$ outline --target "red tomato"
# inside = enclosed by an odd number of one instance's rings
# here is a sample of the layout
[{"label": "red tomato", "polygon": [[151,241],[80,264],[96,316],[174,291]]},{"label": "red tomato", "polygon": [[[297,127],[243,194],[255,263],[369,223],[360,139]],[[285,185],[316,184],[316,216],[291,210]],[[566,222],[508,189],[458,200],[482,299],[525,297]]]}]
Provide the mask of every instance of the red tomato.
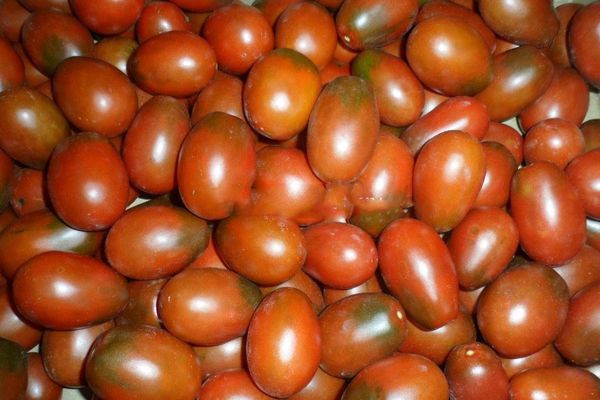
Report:
[{"label": "red tomato", "polygon": [[68,0],[73,12],[83,24],[87,26],[92,31],[102,35],[115,35],[125,31],[134,25],[144,5],[144,0],[95,0],[91,2],[87,0]]}]

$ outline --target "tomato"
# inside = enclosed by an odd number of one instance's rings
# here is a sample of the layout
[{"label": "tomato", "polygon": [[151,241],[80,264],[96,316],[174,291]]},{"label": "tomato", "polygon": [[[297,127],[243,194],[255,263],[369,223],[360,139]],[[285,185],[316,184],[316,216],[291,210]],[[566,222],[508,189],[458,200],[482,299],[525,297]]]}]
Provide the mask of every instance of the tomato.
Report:
[{"label": "tomato", "polygon": [[143,324],[157,327],[161,327],[157,309],[158,294],[168,279],[157,279],[155,280],[133,281],[128,282],[129,301],[125,309],[116,316],[115,321],[116,325],[133,324]]},{"label": "tomato", "polygon": [[244,83],[239,78],[228,75],[224,73],[217,72],[217,73],[210,83],[199,93],[192,110],[191,117],[191,123],[194,125],[209,113],[217,111],[226,113],[241,119],[245,119],[242,102],[242,94]]},{"label": "tomato", "polygon": [[586,143],[585,152],[596,148],[600,148],[600,119],[591,119],[581,124],[580,128],[584,136]]},{"label": "tomato", "polygon": [[525,370],[548,367],[555,367],[563,365],[563,361],[560,355],[556,350],[553,344],[551,344],[539,350],[539,351],[525,357],[511,358],[501,358],[502,365],[509,379],[515,375]]},{"label": "tomato", "polygon": [[[303,0],[257,0],[252,3],[252,6],[260,10],[270,25],[274,27],[276,23],[278,18],[285,9],[289,6],[299,2]],[[318,1],[315,3],[319,3]]]},{"label": "tomato", "polygon": [[483,141],[482,148],[484,153],[486,165],[485,176],[481,188],[473,205],[475,207],[489,206],[496,207],[502,207],[506,205],[509,199],[510,193],[510,184],[513,174],[518,169],[514,157],[508,149],[500,143],[491,141],[487,142]]},{"label": "tomato", "polygon": [[34,400],[60,400],[63,388],[52,380],[51,379],[46,372],[39,353],[27,353],[27,383],[26,398]]},{"label": "tomato", "polygon": [[115,35],[124,32],[134,25],[139,16],[144,4],[144,0],[98,0],[91,2],[84,0],[68,0],[73,12],[83,24],[87,26],[92,31],[101,35]]},{"label": "tomato", "polygon": [[280,288],[287,287],[295,288],[302,291],[306,295],[308,296],[312,303],[316,313],[320,313],[325,305],[322,291],[320,286],[308,275],[301,270],[299,270],[294,276],[280,284],[275,286],[261,286],[260,289],[264,295],[268,294]]},{"label": "tomato", "polygon": [[[49,78],[40,72],[32,63],[27,55],[26,55],[22,46],[20,43],[16,43],[13,47],[21,59],[23,63],[24,67],[25,81],[25,85],[31,87],[36,87],[38,91],[41,89],[40,85],[44,83],[49,82]],[[51,94],[49,97],[51,98]]]},{"label": "tomato", "polygon": [[600,269],[597,268],[598,263],[600,263],[600,251],[589,245],[585,244],[579,252],[570,260],[564,264],[552,266],[553,268],[565,281],[568,287],[569,291],[571,297],[587,286],[600,280]]},{"label": "tomato", "polygon": [[16,51],[14,50],[9,41],[1,37],[0,38],[0,56],[4,61],[0,70],[0,93],[10,88],[19,86],[24,83],[25,77],[25,71],[23,62]]},{"label": "tomato", "polygon": [[512,400],[522,400],[535,398],[534,396],[551,399],[567,398],[593,400],[600,399],[600,379],[594,376],[591,372],[578,368],[567,366],[557,366],[559,367],[540,368],[527,370],[513,377],[510,383],[510,392]]},{"label": "tomato", "polygon": [[42,171],[28,168],[20,168],[14,174],[11,183],[10,205],[17,216],[21,216],[33,212],[48,208],[49,202],[45,188],[45,178]]},{"label": "tomato", "polygon": [[203,380],[211,376],[216,375],[229,370],[239,369],[243,369],[245,365],[245,337],[239,337],[218,345],[212,346],[194,346],[193,348],[202,366]]},{"label": "tomato", "polygon": [[349,289],[342,290],[323,287],[323,297],[325,305],[329,305],[338,301],[346,297],[351,296],[355,294],[366,293],[382,293],[382,285],[379,283],[380,277],[376,274],[362,284]]},{"label": "tomato", "polygon": [[0,337],[0,353],[2,356],[0,359],[0,386],[3,390],[3,398],[7,400],[20,400],[25,398],[27,386],[27,353],[21,346],[14,342],[4,338]]},{"label": "tomato", "polygon": [[597,27],[600,23],[600,3],[594,2],[583,7],[575,13],[570,22],[567,37],[567,46],[569,50],[569,57],[572,64],[584,78],[592,85],[597,88],[600,86],[599,61],[597,50],[600,39],[600,34]]},{"label": "tomato", "polygon": [[148,4],[143,8],[135,26],[136,38],[141,43],[158,34],[171,31],[182,31],[189,30],[189,24],[183,11],[176,5],[170,2],[163,1],[159,1]]},{"label": "tomato", "polygon": [[580,155],[573,159],[567,167],[566,172],[567,176],[583,203],[586,215],[592,218],[600,219],[600,149],[596,149]]},{"label": "tomato", "polygon": [[139,45],[135,40],[129,38],[116,36],[118,37],[110,37],[104,38],[96,43],[94,47],[93,57],[102,60],[118,68],[122,73],[127,74],[127,66],[128,60],[132,53],[136,50]]},{"label": "tomato", "polygon": [[552,118],[541,121],[528,130],[524,140],[523,150],[525,162],[528,164],[538,161],[547,161],[553,163],[563,170],[571,160],[583,153],[585,146],[585,139],[576,124],[570,121],[558,118]]},{"label": "tomato", "polygon": [[68,0],[18,0],[25,8],[33,12],[37,11],[50,10],[62,11],[66,13],[71,13],[69,2]]},{"label": "tomato", "polygon": [[246,354],[249,372],[253,380],[262,391],[271,396],[278,397],[288,397],[298,392],[310,382],[318,367],[321,359],[321,336],[318,319],[307,296],[297,289],[291,288],[283,288],[275,291],[265,297],[256,310],[250,322],[247,335]]},{"label": "tomato", "polygon": [[475,312],[478,300],[485,287],[479,287],[481,288],[470,291],[460,290],[459,293],[459,299],[460,307],[464,310],[470,314],[475,314]]},{"label": "tomato", "polygon": [[169,0],[185,10],[197,13],[201,13],[211,11],[221,6],[227,5],[233,1],[231,0]]},{"label": "tomato", "polygon": [[492,121],[490,121],[489,127],[481,139],[482,142],[496,142],[502,144],[510,151],[515,161],[517,166],[521,165],[523,158],[523,137],[519,132],[510,126],[505,124]]},{"label": "tomato", "polygon": [[29,11],[20,4],[18,0],[4,0],[0,5],[0,35],[4,37],[12,43],[19,42],[21,34],[21,28],[23,23],[29,15]]},{"label": "tomato", "polygon": [[232,370],[230,371],[224,371],[211,377],[205,381],[199,393],[199,398],[206,399],[232,399],[237,398],[247,400],[264,400],[273,399],[273,397],[268,396],[258,389],[246,370]]},{"label": "tomato", "polygon": [[94,343],[86,361],[85,376],[90,389],[101,398],[108,400],[114,399],[127,400],[143,397],[148,400],[159,399],[186,400],[194,398],[199,391],[201,382],[201,367],[194,352],[190,346],[164,331],[157,328],[143,325],[124,325],[115,327],[102,334]]},{"label": "tomato", "polygon": [[316,398],[323,400],[338,400],[340,397],[345,387],[346,381],[340,378],[334,377],[326,373],[320,368],[318,368],[312,380],[299,392],[290,397],[289,400],[312,400]]},{"label": "tomato", "polygon": [[39,328],[23,318],[17,310],[15,306],[10,288],[8,284],[2,284],[0,287],[0,337],[13,341],[29,351],[38,344],[42,336],[42,332]]}]

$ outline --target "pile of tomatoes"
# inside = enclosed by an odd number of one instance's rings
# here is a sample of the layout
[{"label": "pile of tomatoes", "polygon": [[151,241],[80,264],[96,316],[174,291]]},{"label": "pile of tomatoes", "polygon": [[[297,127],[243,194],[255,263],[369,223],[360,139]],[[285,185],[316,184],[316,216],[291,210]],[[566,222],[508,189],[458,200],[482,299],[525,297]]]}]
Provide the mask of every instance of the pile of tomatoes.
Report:
[{"label": "pile of tomatoes", "polygon": [[[230,0],[0,0],[0,399],[60,399],[64,388],[81,389],[95,400],[291,399],[295,400],[600,399],[600,120],[587,120],[590,92],[600,88],[600,1],[556,6],[547,0],[258,0],[252,5]],[[516,116],[518,130],[505,123]]]}]

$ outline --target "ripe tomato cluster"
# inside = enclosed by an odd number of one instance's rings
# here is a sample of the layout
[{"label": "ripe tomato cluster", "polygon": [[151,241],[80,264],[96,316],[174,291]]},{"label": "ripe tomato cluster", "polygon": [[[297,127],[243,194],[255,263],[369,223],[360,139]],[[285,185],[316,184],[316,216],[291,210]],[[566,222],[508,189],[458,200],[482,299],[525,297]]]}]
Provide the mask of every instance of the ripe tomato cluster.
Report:
[{"label": "ripe tomato cluster", "polygon": [[[600,120],[587,120],[590,92],[600,90],[600,1],[556,6],[547,0],[256,0],[253,5],[231,0],[0,0],[0,399],[60,399],[69,389],[84,389],[92,399],[204,400],[231,399],[351,400],[600,399]],[[505,122],[516,117],[518,130]]]}]

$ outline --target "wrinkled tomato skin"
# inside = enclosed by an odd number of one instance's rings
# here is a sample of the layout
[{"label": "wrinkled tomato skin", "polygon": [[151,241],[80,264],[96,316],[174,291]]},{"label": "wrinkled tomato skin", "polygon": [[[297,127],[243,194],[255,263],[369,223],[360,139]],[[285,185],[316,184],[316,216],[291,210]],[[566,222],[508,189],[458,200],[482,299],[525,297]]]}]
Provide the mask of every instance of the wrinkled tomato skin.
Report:
[{"label": "wrinkled tomato skin", "polygon": [[155,96],[141,107],[127,131],[123,144],[122,155],[130,180],[133,185],[146,193],[155,194],[166,194],[175,188],[176,165],[180,147],[190,127],[190,119],[189,114],[185,106],[173,98],[164,96]]},{"label": "wrinkled tomato skin", "polygon": [[106,229],[116,222],[124,212],[129,200],[129,187],[128,178],[125,166],[118,152],[104,136],[96,133],[82,133],[63,140],[56,148],[49,163],[47,175],[47,183],[49,196],[53,207],[59,217],[69,225],[76,229],[83,230],[102,230]]},{"label": "wrinkled tomato skin", "polygon": [[564,263],[576,255],[582,247],[585,241],[585,212],[583,206],[574,189],[569,182],[566,174],[555,165],[544,161],[540,161],[518,170],[513,177],[510,202],[511,212],[519,231],[521,248],[534,260],[551,265]]},{"label": "wrinkled tomato skin", "polygon": [[229,370],[242,369],[246,366],[245,353],[245,337],[239,337],[221,344],[213,346],[194,346],[193,348],[201,364],[202,368],[203,380],[211,376],[216,375]]},{"label": "wrinkled tomato skin", "polygon": [[125,132],[134,117],[138,107],[138,102],[135,87],[124,74],[112,65],[100,60],[86,57],[73,57],[61,63],[54,74],[52,81],[52,87],[54,99],[69,121],[80,130],[100,133],[109,137],[117,136]]},{"label": "wrinkled tomato skin", "polygon": [[260,389],[267,394],[274,397],[288,397],[298,392],[310,382],[318,367],[321,359],[321,334],[319,326],[319,321],[307,296],[297,289],[291,288],[283,288],[275,291],[265,297],[256,310],[248,328],[246,349],[248,369],[253,380]]},{"label": "wrinkled tomato skin", "polygon": [[491,121],[487,130],[481,139],[482,142],[497,142],[505,146],[510,151],[513,156],[517,166],[521,165],[523,160],[523,137],[517,130],[506,124]]},{"label": "wrinkled tomato skin", "polygon": [[600,380],[590,372],[583,369],[569,366],[552,367],[531,369],[513,376],[510,382],[510,395],[511,400],[530,400],[538,397],[552,399],[568,398],[577,399],[595,400],[600,399]]},{"label": "wrinkled tomato skin", "polygon": [[566,169],[567,176],[583,203],[586,214],[590,218],[600,219],[600,149],[596,149],[587,152],[577,157],[569,163]]},{"label": "wrinkled tomato skin", "polygon": [[[101,398],[108,400],[114,399],[129,400],[140,398],[155,400],[168,398],[174,400],[186,400],[194,398],[199,391],[201,383],[201,366],[191,346],[177,339],[165,331],[153,327],[141,325],[125,325],[115,327],[102,334],[94,343],[87,358],[85,368],[85,376],[90,389]],[[153,373],[149,374],[140,366],[148,366]]]},{"label": "wrinkled tomato skin", "polygon": [[425,144],[415,160],[413,179],[413,189],[414,209],[417,217],[430,225],[438,232],[445,232],[451,230],[459,224],[473,205],[482,186],[485,177],[486,163],[485,156],[481,143],[469,133],[461,131],[447,131],[435,137]]},{"label": "wrinkled tomato skin", "polygon": [[124,32],[131,28],[137,20],[144,5],[144,0],[97,0],[92,2],[85,0],[69,0],[71,9],[78,19],[92,31],[101,35],[107,36],[119,34]]},{"label": "wrinkled tomato skin", "polygon": [[371,156],[377,141],[379,130],[379,118],[374,91],[368,82],[359,77],[339,77],[325,86],[311,112],[307,133],[307,152],[309,163],[317,176],[322,180],[329,183],[347,183],[356,179],[366,166]]},{"label": "wrinkled tomato skin", "polygon": [[597,88],[600,87],[600,58],[598,58],[597,50],[600,42],[600,35],[598,27],[600,23],[600,4],[593,2],[580,9],[571,19],[567,35],[567,46],[570,58],[572,64],[584,78],[593,86]]},{"label": "wrinkled tomato skin", "polygon": [[513,174],[517,169],[517,165],[513,156],[509,150],[502,144],[495,142],[482,142],[482,148],[485,156],[486,166],[485,176],[481,188],[473,205],[475,207],[482,207],[486,206],[497,207],[504,207],[507,203],[510,197],[510,186]]},{"label": "wrinkled tomato skin", "polygon": [[392,398],[398,393],[405,394],[411,398],[422,400],[447,400],[449,395],[447,381],[442,371],[431,361],[424,357],[413,354],[398,354],[370,365],[362,370],[348,385],[341,400],[383,399]]},{"label": "wrinkled tomato skin", "polygon": [[103,323],[75,330],[45,330],[42,338],[41,347],[41,354],[43,363],[46,370],[51,379],[62,386],[72,388],[80,388],[85,386],[84,367],[87,355],[95,339],[101,334],[114,326],[113,321],[108,321]]},{"label": "wrinkled tomato skin", "polygon": [[49,202],[45,187],[45,177],[43,171],[27,168],[22,168],[15,172],[11,181],[10,206],[17,216],[21,216],[33,212],[48,208]]},{"label": "wrinkled tomato skin", "polygon": [[207,86],[199,93],[192,110],[191,117],[191,124],[194,125],[210,112],[220,111],[242,119],[245,118],[243,109],[242,96],[244,82],[239,78],[218,72]]},{"label": "wrinkled tomato skin", "polygon": [[571,19],[575,14],[578,11],[583,7],[583,4],[567,2],[556,7],[555,11],[560,23],[559,30],[551,46],[550,47],[548,55],[555,65],[565,67],[570,67],[571,63],[569,55],[569,50],[567,44],[567,34]]},{"label": "wrinkled tomato skin", "polygon": [[0,146],[7,155],[31,168],[43,169],[56,145],[70,134],[69,125],[59,108],[48,98],[36,90],[22,86],[5,91],[0,94],[0,112],[3,122],[0,128]]},{"label": "wrinkled tomato skin", "polygon": [[25,82],[25,71],[23,62],[17,52],[14,50],[9,41],[2,37],[0,37],[0,57],[3,61],[2,67],[0,69],[0,93],[10,88],[19,86]]},{"label": "wrinkled tomato skin", "polygon": [[570,121],[558,118],[552,118],[541,121],[528,130],[525,136],[523,147],[524,157],[526,164],[530,164],[537,161],[547,161],[552,163],[564,170],[569,162],[584,152],[585,144],[585,140],[582,133],[575,123]]},{"label": "wrinkled tomato skin", "polygon": [[28,353],[27,358],[27,370],[28,379],[26,399],[35,400],[60,400],[61,398],[63,388],[52,380],[51,379],[46,372],[39,353]]},{"label": "wrinkled tomato skin", "polygon": [[130,75],[140,88],[155,95],[165,95],[179,98],[193,95],[197,93],[207,85],[216,72],[216,54],[207,41],[198,35],[187,31],[171,31],[154,36],[141,44],[129,59],[128,68]]},{"label": "wrinkled tomato skin", "polygon": [[[48,329],[75,329],[106,321],[116,316],[127,305],[128,295],[126,280],[107,265],[90,257],[70,253],[54,251],[41,254],[24,263],[17,272],[12,282],[13,297],[17,310],[28,320]],[[63,292],[65,287],[69,288],[69,294]],[[58,308],[61,313],[55,313]]]},{"label": "wrinkled tomato skin", "polygon": [[563,365],[563,361],[560,355],[556,350],[553,344],[551,344],[528,356],[515,358],[501,358],[502,365],[509,379],[515,375],[526,370],[538,368],[551,367],[555,367]]},{"label": "wrinkled tomato skin", "polygon": [[485,289],[479,298],[477,310],[477,323],[480,331],[486,342],[500,354],[506,357],[523,357],[538,351],[552,342],[559,334],[567,315],[569,300],[568,289],[563,279],[549,267],[535,263],[527,263],[508,269],[489,285]]},{"label": "wrinkled tomato skin", "polygon": [[440,238],[433,228],[421,221],[411,218],[404,218],[396,221],[387,226],[379,238],[378,247],[380,261],[379,266],[386,285],[392,295],[399,299],[409,318],[418,325],[426,329],[435,329],[444,325],[456,317],[458,313],[458,283],[450,253],[444,242]]},{"label": "wrinkled tomato skin", "polygon": [[41,210],[17,218],[0,233],[0,270],[5,277],[12,279],[20,265],[36,255],[49,251],[67,251],[87,255],[94,255],[101,246],[103,239],[103,234],[99,232],[87,232],[76,230],[66,225],[49,210]]},{"label": "wrinkled tomato skin", "polygon": [[186,207],[196,215],[209,220],[221,219],[230,215],[237,203],[242,203],[249,198],[251,186],[255,176],[256,154],[254,148],[255,138],[249,126],[242,119],[220,112],[213,112],[201,119],[190,131],[184,140],[180,150],[177,168],[177,178],[179,193]]},{"label": "wrinkled tomato skin", "polygon": [[[381,293],[364,293],[350,296],[328,306],[319,316],[319,321],[321,329],[322,349],[321,368],[329,374],[341,378],[350,378],[356,375],[361,369],[394,353],[401,345],[406,334],[406,317],[400,303],[391,296]],[[385,329],[376,329],[380,326],[385,326]]]},{"label": "wrinkled tomato skin", "polygon": [[446,100],[418,120],[404,131],[400,136],[406,143],[410,149],[413,155],[416,155],[426,142],[438,135],[446,131],[453,130],[458,130],[470,133],[476,138],[481,139],[487,131],[490,123],[489,115],[484,104],[473,98],[464,96],[459,96]]},{"label": "wrinkled tomato skin", "polygon": [[267,400],[275,398],[268,396],[260,390],[252,380],[247,371],[239,369],[221,372],[210,377],[204,382],[197,398],[204,399],[231,399],[236,398],[247,400]]},{"label": "wrinkled tomato skin", "polygon": [[30,350],[38,344],[42,336],[42,332],[39,328],[23,318],[17,310],[14,303],[9,285],[5,283],[0,286],[0,337],[16,342],[26,350]]},{"label": "wrinkled tomato skin", "polygon": [[27,353],[20,345],[10,340],[0,337],[0,353],[2,356],[0,359],[0,386],[3,390],[3,399],[10,400],[24,400],[27,387]]},{"label": "wrinkled tomato skin", "polygon": [[569,289],[569,292],[571,297],[585,287],[600,280],[600,271],[597,267],[600,263],[600,251],[586,243],[578,254],[566,263],[552,266],[555,271],[564,279]]},{"label": "wrinkled tomato skin", "polygon": [[135,324],[141,324],[153,326],[160,328],[161,322],[158,315],[157,306],[158,296],[160,291],[166,282],[166,278],[162,279],[135,281],[128,282],[128,286],[129,300],[127,305],[124,310],[117,315],[114,320],[116,325]]}]

